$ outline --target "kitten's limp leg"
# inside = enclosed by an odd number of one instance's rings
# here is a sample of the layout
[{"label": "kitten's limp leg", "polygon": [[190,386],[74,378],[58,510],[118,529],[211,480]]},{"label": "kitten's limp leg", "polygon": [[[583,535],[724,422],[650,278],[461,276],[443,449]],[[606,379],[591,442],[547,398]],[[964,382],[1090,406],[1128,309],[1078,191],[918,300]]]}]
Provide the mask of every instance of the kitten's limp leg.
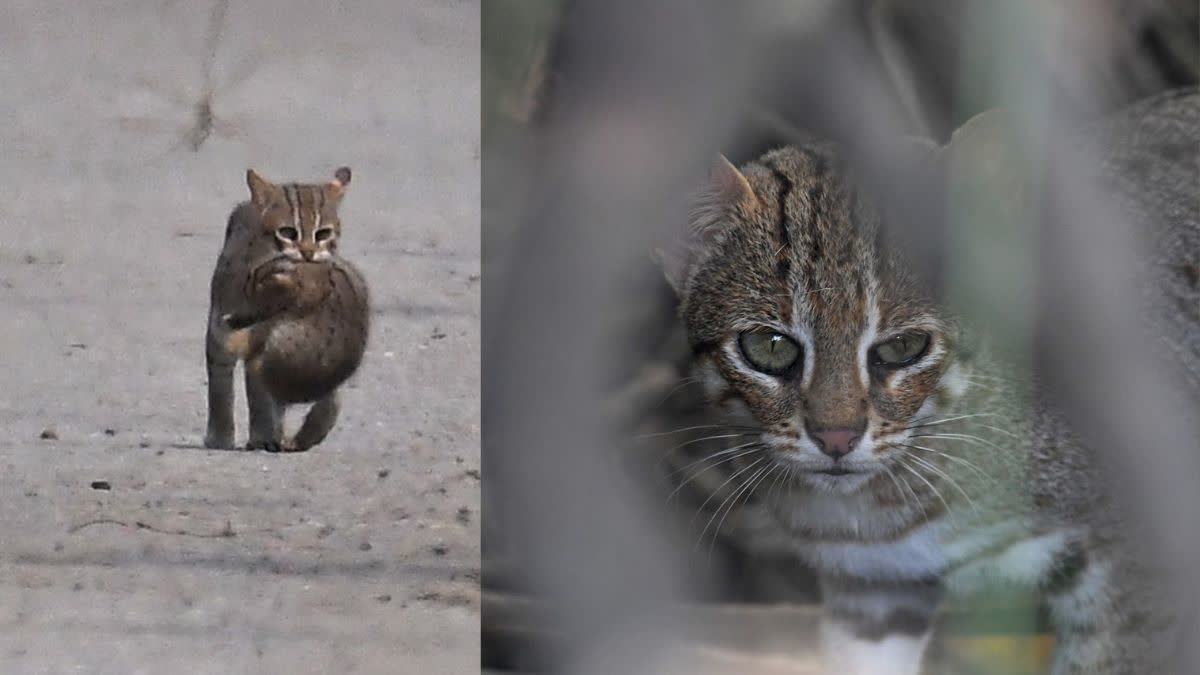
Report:
[{"label": "kitten's limp leg", "polygon": [[246,361],[245,377],[250,429],[247,449],[264,449],[270,451],[278,451],[282,448],[283,424],[283,406],[274,399],[264,383],[254,360]]},{"label": "kitten's limp leg", "polygon": [[214,334],[211,325],[206,334],[206,355],[208,398],[208,419],[204,445],[208,448],[228,449],[233,447],[234,427],[234,406],[233,375],[236,364],[237,357],[224,349]]},{"label": "kitten's limp leg", "polygon": [[287,449],[291,451],[305,451],[318,444],[325,438],[335,425],[340,409],[338,394],[334,391],[314,404],[307,414],[301,427]]},{"label": "kitten's limp leg", "polygon": [[937,583],[927,582],[885,584],[822,580],[825,615],[821,628],[821,641],[828,672],[849,675],[918,675],[921,670],[941,592]]}]

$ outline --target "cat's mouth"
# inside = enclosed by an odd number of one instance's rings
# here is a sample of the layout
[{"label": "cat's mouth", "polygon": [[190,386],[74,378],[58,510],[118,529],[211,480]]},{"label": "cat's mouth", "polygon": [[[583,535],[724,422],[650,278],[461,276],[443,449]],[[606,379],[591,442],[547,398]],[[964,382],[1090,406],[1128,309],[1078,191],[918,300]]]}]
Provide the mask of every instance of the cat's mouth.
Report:
[{"label": "cat's mouth", "polygon": [[834,466],[830,468],[812,471],[811,473],[830,476],[843,476],[860,473],[862,472],[852,470],[842,466]]}]

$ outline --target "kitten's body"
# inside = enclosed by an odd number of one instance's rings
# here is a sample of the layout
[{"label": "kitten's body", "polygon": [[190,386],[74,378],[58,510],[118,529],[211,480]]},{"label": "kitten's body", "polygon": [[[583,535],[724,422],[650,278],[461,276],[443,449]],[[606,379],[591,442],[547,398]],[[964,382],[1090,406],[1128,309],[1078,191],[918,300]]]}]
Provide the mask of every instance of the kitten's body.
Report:
[{"label": "kitten's body", "polygon": [[[209,378],[209,420],[205,446],[226,448],[233,446],[232,371],[238,359],[246,361],[246,387],[250,413],[250,448],[304,451],[323,440],[335,423],[339,409],[336,389],[355,372],[364,354],[369,325],[367,285],[356,268],[337,254],[336,243],[341,227],[335,210],[350,177],[347,169],[335,181],[325,185],[273,185],[249,173],[252,200],[238,206],[230,215],[224,245],[213,276],[206,348]],[[295,438],[284,438],[281,413],[287,404],[314,402]]]},{"label": "kitten's body", "polygon": [[[827,147],[779,149],[742,170],[724,165],[695,215],[688,258],[670,273],[694,355],[691,368],[713,406],[709,419],[737,434],[704,484],[713,506],[748,502],[733,518],[721,517],[717,525],[749,548],[797,553],[819,573],[827,614],[825,643],[836,673],[915,673],[919,669],[933,614],[943,593],[1008,583],[1042,590],[1060,638],[1055,673],[1156,673],[1172,613],[1153,570],[1120,543],[1120,520],[1092,454],[1077,441],[1061,417],[984,352],[969,354],[959,326],[916,285],[902,263],[876,242],[877,216],[854,192]],[[1159,325],[1195,392],[1200,390],[1200,305],[1195,274],[1200,248],[1196,198],[1200,95],[1169,95],[1131,109],[1106,125],[1106,177],[1125,197],[1131,214],[1155,233],[1153,287],[1148,293]],[[799,356],[778,370],[746,343],[747,335],[766,334],[794,345]],[[893,362],[883,356],[920,341],[911,360]]]}]

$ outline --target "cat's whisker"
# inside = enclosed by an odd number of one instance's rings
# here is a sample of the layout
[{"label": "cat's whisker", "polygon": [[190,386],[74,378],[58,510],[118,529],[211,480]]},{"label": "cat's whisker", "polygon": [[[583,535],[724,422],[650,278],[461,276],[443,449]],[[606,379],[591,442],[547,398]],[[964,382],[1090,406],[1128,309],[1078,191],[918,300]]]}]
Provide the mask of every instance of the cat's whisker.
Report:
[{"label": "cat's whisker", "polygon": [[715,424],[704,424],[684,427],[667,431],[641,434],[635,436],[635,440],[642,440],[672,435],[688,431],[703,429],[720,429],[738,431],[752,429],[748,425],[740,428],[735,425]]},{"label": "cat's whisker", "polygon": [[1015,432],[991,425],[981,424],[976,423],[976,426],[996,432],[1010,437],[1015,439],[1019,439],[1022,437]]},{"label": "cat's whisker", "polygon": [[663,397],[653,408],[656,410],[665,404],[673,396],[687,387],[696,384],[700,384],[704,381],[699,378],[691,377],[682,380],[666,394]]},{"label": "cat's whisker", "polygon": [[669,478],[687,471],[693,467],[707,462],[719,457],[726,456],[744,448],[756,445],[758,441],[752,441],[721,450],[714,453],[708,454],[668,474]]},{"label": "cat's whisker", "polygon": [[[724,454],[750,446],[756,446],[739,454],[731,456],[709,465],[696,472],[680,483],[668,496],[666,501],[668,503],[688,484],[704,473],[715,467],[762,450],[762,448],[753,443],[744,444],[718,454]],[[710,461],[718,455],[711,455],[693,464]],[[686,470],[689,467],[686,467],[674,473],[679,473]]]},{"label": "cat's whisker", "polygon": [[[696,542],[694,550],[699,550],[708,529],[722,509],[729,500],[736,498],[757,473],[747,478],[743,478],[736,489],[731,493],[723,498],[701,532]],[[756,460],[733,474],[714,491],[714,495],[739,476],[756,467],[767,459],[763,457]],[[688,528],[694,531],[695,521],[704,510],[705,506],[711,501],[712,495],[700,505]]]},{"label": "cat's whisker", "polygon": [[914,423],[904,428],[907,430],[936,426],[953,422],[981,417],[996,417],[1000,415],[993,413],[969,413],[927,422],[923,421],[931,418],[928,417],[913,421],[922,423]]},{"label": "cat's whisker", "polygon": [[891,480],[895,486],[905,508],[908,508],[908,499],[901,488],[900,484],[895,475],[887,465],[883,465],[883,469],[886,474]]},{"label": "cat's whisker", "polygon": [[955,524],[956,527],[958,524],[956,515],[951,508],[948,502],[934,484],[926,477],[899,459],[898,460],[898,465],[907,470],[927,485],[946,510],[947,514]]},{"label": "cat's whisker", "polygon": [[672,447],[667,450],[668,453],[690,445],[707,441],[752,436],[759,435],[756,433],[738,432],[740,433],[722,434],[711,435],[689,440]]},{"label": "cat's whisker", "polygon": [[[913,498],[916,505],[920,510],[922,518],[928,523],[929,519],[928,511],[908,481],[907,478],[902,475],[897,475],[897,477],[903,484]],[[897,463],[899,463],[899,458],[897,458]]]},{"label": "cat's whisker", "polygon": [[[724,522],[732,511],[736,508],[743,495],[748,500],[762,483],[779,465],[770,462],[768,465],[761,468],[745,482],[741,491],[742,495],[733,498],[718,522],[711,538],[707,556],[710,563],[712,553]],[[702,544],[704,535],[702,531],[700,538]]]},{"label": "cat's whisker", "polygon": [[780,469],[776,473],[776,478],[768,489],[765,499],[768,502],[773,502],[778,496],[776,492],[780,486],[787,472],[786,467],[777,464],[776,466]]},{"label": "cat's whisker", "polygon": [[960,433],[942,432],[943,433],[913,434],[910,438],[924,438],[948,440],[957,440],[987,447],[1003,452],[1007,452],[1009,450],[990,441],[973,435]]},{"label": "cat's whisker", "polygon": [[[763,462],[767,458],[761,457],[733,473],[704,500],[697,509],[695,514],[689,524],[689,530],[693,530],[697,519],[711,501],[713,497],[741,475],[747,471],[752,469]],[[720,502],[723,504],[727,496]]]},{"label": "cat's whisker", "polygon": [[961,464],[977,473],[982,478],[994,484],[999,482],[976,465],[967,460],[943,451],[922,446],[904,443],[896,443],[899,445],[907,448],[920,450],[930,452],[941,456],[951,461]]},{"label": "cat's whisker", "polygon": [[979,511],[978,507],[961,485],[956,481],[946,472],[932,463],[922,458],[914,456],[908,457],[921,466],[925,467],[936,476],[942,478],[962,495],[974,512],[978,515]]}]

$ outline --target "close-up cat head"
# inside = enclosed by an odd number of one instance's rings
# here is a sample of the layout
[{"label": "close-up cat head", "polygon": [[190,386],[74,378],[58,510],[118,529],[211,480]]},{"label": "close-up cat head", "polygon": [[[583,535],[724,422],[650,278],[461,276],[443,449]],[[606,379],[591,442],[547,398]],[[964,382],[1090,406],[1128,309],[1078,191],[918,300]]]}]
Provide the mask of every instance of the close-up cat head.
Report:
[{"label": "close-up cat head", "polygon": [[771,152],[740,170],[721,157],[691,216],[686,252],[666,272],[676,290],[693,354],[693,370],[708,399],[730,423],[752,430],[772,458],[808,486],[845,493],[858,490],[903,455],[913,430],[947,412],[966,388],[965,365],[959,358],[957,326],[927,295],[899,259],[882,244],[879,217],[827,146],[812,148],[788,147]]},{"label": "close-up cat head", "polygon": [[323,185],[288,184],[278,185],[268,181],[252,169],[247,171],[247,182],[251,195],[251,202],[261,213],[264,232],[273,238],[278,249],[284,255],[295,260],[316,261],[327,260],[336,251],[340,230],[337,208],[350,182],[351,174],[349,167],[341,167],[336,171],[333,179]]}]

